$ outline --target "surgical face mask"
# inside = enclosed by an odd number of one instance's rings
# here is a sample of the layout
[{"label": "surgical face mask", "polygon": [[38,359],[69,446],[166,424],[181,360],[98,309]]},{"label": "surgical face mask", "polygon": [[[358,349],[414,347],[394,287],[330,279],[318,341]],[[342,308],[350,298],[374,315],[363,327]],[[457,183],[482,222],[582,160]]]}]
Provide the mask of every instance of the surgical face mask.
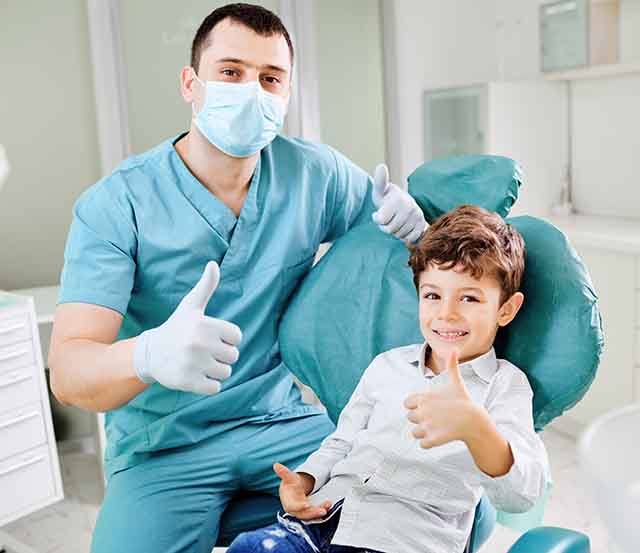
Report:
[{"label": "surgical face mask", "polygon": [[214,146],[230,156],[240,158],[251,156],[272,142],[282,128],[286,111],[285,102],[280,96],[265,91],[257,81],[241,83],[232,83],[220,81],[202,81],[195,75],[196,80],[205,87],[205,98],[201,109],[196,114],[193,106],[196,127]]}]

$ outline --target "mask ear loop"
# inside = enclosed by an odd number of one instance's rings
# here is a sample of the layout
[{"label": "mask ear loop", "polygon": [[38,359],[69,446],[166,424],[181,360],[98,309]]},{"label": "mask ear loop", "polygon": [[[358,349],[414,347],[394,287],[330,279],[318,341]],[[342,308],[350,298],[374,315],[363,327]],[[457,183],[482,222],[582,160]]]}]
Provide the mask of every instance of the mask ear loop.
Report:
[{"label": "mask ear loop", "polygon": [[[206,85],[198,76],[196,71],[192,66],[191,69],[193,73],[194,78],[203,88],[206,95]],[[195,101],[194,99],[191,103],[192,113],[192,120],[193,118],[194,120],[197,115],[195,107]]]}]

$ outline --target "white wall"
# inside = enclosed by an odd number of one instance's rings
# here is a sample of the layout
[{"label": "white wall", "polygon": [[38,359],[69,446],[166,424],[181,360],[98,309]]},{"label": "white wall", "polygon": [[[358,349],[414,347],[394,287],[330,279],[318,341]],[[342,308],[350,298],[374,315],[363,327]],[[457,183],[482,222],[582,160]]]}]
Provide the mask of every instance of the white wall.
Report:
[{"label": "white wall", "polygon": [[640,219],[640,74],[575,82],[573,96],[573,130],[574,204],[579,212],[591,214],[635,217]]},{"label": "white wall", "polygon": [[[542,83],[537,87],[529,82],[540,77],[538,17],[539,0],[447,0],[401,0],[396,3],[393,29],[398,58],[394,72],[388,77],[398,79],[398,117],[396,133],[400,138],[400,172],[405,179],[424,160],[423,137],[424,118],[422,96],[425,90],[506,81],[502,87],[492,86],[489,98],[489,136],[487,140],[489,152],[512,157],[521,163],[526,170],[525,184],[516,210],[539,214],[546,213],[554,198],[566,165],[566,134],[559,137],[557,128],[566,129],[566,109],[562,85]],[[546,93],[544,102],[540,103],[537,93]],[[556,119],[545,122],[551,111]]]},{"label": "white wall", "polygon": [[[423,160],[423,128],[422,95],[426,89],[448,88],[492,82],[512,82],[511,88],[494,88],[494,98],[505,97],[490,104],[490,151],[513,157],[528,169],[522,194],[515,211],[543,212],[556,198],[567,161],[566,137],[553,130],[561,124],[565,130],[566,104],[559,94],[556,109],[545,108],[546,103],[537,102],[536,91],[524,82],[544,78],[540,72],[539,7],[543,0],[399,0],[394,4],[392,28],[398,63],[389,69],[388,78],[397,80],[397,118],[390,135],[396,136],[399,172],[405,179]],[[578,210],[586,213],[615,214],[640,217],[640,168],[637,153],[640,149],[640,76],[576,82],[573,92],[574,199]],[[626,61],[640,53],[640,0],[622,0],[621,49]],[[560,118],[557,125],[550,124],[552,117]],[[518,95],[513,94],[515,86],[522,86]],[[511,125],[506,117],[515,117]]]},{"label": "white wall", "polygon": [[20,0],[0,1],[0,85],[0,142],[5,145],[13,170],[0,196],[0,290],[54,284],[58,282],[67,230],[71,220],[72,205],[79,194],[99,177],[99,159],[91,67],[90,63],[86,0],[66,0],[63,7],[57,3],[45,2],[33,3]]},{"label": "white wall", "polygon": [[620,35],[620,58],[621,62],[635,62],[640,61],[640,0],[621,0],[620,9],[620,25],[619,29]]},{"label": "white wall", "polygon": [[318,77],[320,101],[320,117],[322,141],[336,148],[369,173],[373,173],[375,166],[385,160],[385,128],[381,28],[379,3],[371,0],[315,0],[315,9],[318,64]]},{"label": "white wall", "polygon": [[523,169],[524,181],[519,193],[519,198],[511,212],[514,215],[526,214],[538,216],[548,215],[559,191],[566,174],[568,156],[567,111],[566,83],[539,81],[500,82],[490,83],[488,93],[488,153],[510,157],[518,161]]}]

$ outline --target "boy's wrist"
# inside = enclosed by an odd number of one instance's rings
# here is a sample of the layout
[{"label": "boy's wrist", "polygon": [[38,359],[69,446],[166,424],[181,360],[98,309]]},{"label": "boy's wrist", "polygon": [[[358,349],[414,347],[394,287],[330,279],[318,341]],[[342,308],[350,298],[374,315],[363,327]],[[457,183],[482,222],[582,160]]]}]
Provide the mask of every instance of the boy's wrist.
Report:
[{"label": "boy's wrist", "polygon": [[296,473],[301,477],[303,484],[305,495],[309,495],[312,491],[315,485],[315,477],[308,473],[304,472],[300,472]]},{"label": "boy's wrist", "polygon": [[492,422],[486,410],[481,406],[471,401],[470,401],[467,407],[467,413],[465,418],[467,422],[463,428],[463,435],[461,439],[465,442],[468,447],[486,437],[487,431],[491,428]]}]

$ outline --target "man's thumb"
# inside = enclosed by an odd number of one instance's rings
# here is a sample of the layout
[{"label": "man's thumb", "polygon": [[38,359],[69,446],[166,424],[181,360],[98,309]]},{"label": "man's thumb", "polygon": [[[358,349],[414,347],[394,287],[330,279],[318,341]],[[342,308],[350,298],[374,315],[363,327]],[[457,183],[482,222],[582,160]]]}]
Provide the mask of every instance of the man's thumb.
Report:
[{"label": "man's thumb", "polygon": [[219,283],[220,277],[220,272],[218,264],[214,261],[210,261],[206,266],[200,279],[191,291],[184,298],[183,302],[191,306],[199,309],[203,312],[216,289]]},{"label": "man's thumb", "polygon": [[373,199],[376,207],[380,207],[380,202],[386,193],[389,186],[389,173],[386,164],[380,164],[375,168],[373,183]]}]

